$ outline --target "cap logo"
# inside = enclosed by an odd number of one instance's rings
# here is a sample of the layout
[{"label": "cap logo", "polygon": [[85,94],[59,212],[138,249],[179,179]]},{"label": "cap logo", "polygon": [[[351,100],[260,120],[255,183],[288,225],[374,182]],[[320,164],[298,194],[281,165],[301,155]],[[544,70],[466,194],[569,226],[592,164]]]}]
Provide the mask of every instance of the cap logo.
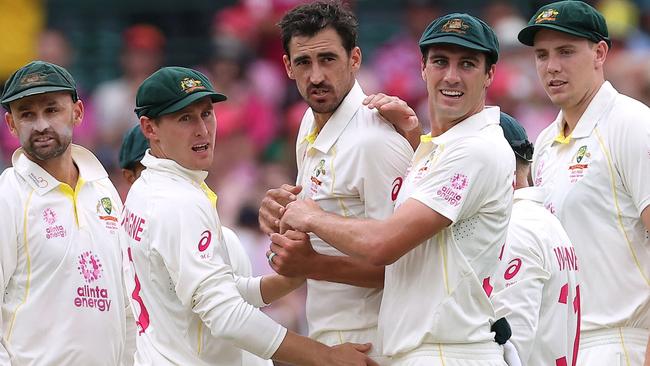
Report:
[{"label": "cap logo", "polygon": [[193,90],[198,90],[205,89],[205,88],[200,80],[194,79],[187,77],[182,80],[180,84],[182,89],[185,93],[189,93],[195,91]]},{"label": "cap logo", "polygon": [[20,85],[25,85],[32,84],[45,81],[46,77],[46,76],[40,73],[33,73],[31,74],[25,75],[24,77],[20,79]]},{"label": "cap logo", "polygon": [[545,21],[555,21],[557,16],[559,13],[557,10],[553,9],[546,9],[537,16],[535,22],[536,24]]},{"label": "cap logo", "polygon": [[445,32],[450,32],[454,33],[465,34],[469,26],[460,19],[452,19],[448,21],[442,26],[442,31]]}]

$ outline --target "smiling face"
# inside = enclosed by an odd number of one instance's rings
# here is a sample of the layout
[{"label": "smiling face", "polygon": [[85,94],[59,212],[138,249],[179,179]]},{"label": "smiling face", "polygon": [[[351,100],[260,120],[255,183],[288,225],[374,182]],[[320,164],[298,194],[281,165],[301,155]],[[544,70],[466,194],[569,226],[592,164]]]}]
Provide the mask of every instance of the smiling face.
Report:
[{"label": "smiling face", "polygon": [[289,43],[289,55],[284,55],[283,59],[288,76],[295,81],[302,97],[317,115],[321,115],[326,120],[337,108],[355,83],[355,75],[361,64],[361,51],[357,46],[348,54],[342,44],[341,36],[332,28],[328,27],[312,36],[293,36]]},{"label": "smiling face", "polygon": [[607,46],[605,42],[594,43],[582,38],[551,30],[544,29],[537,32],[534,39],[535,58],[537,73],[541,83],[552,103],[565,110],[585,108],[597,92],[600,86],[604,82],[603,65],[607,51]]},{"label": "smiling face", "polygon": [[81,123],[83,116],[83,105],[81,101],[73,102],[69,92],[52,92],[30,96],[19,99],[10,103],[11,113],[5,113],[5,120],[12,134],[20,139],[21,146],[30,159],[37,162],[46,161],[57,158],[64,154],[68,149],[72,140],[72,132],[75,125]]},{"label": "smiling face", "polygon": [[174,160],[183,167],[192,170],[208,170],[212,164],[214,151],[216,119],[210,97],[204,97],[177,112],[157,117],[155,121],[145,116],[141,117],[141,127],[151,146],[151,153],[156,157]]},{"label": "smiling face", "polygon": [[459,46],[444,44],[435,44],[428,48],[422,67],[422,76],[427,86],[429,108],[433,127],[443,132],[459,122],[483,110],[485,102],[486,89],[492,81],[495,68],[492,64],[486,73],[486,57],[484,53]]}]

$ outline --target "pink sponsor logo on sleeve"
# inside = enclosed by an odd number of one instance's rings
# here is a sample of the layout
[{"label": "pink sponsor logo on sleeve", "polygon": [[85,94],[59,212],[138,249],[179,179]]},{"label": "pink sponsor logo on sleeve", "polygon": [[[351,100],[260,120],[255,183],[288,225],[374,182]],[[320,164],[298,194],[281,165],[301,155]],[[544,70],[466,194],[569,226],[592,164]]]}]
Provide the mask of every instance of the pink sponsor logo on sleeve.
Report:
[{"label": "pink sponsor logo on sleeve", "polygon": [[455,173],[450,180],[450,184],[446,185],[441,188],[437,190],[436,194],[441,198],[448,202],[451,206],[458,206],[462,200],[463,196],[460,191],[462,191],[468,186],[469,182],[468,178],[465,174],[459,173]]}]

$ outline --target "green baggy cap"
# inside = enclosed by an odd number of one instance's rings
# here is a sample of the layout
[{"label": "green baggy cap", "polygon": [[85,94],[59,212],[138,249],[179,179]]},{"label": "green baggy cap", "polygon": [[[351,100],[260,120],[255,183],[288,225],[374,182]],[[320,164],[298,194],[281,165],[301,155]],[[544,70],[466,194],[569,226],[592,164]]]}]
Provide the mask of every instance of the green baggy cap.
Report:
[{"label": "green baggy cap", "polygon": [[434,44],[452,44],[486,53],[492,64],[496,63],[498,59],[499,47],[497,38],[492,28],[484,22],[478,18],[464,13],[452,13],[436,19],[426,27],[419,41],[420,48],[423,53],[428,46]]},{"label": "green baggy cap", "polygon": [[9,103],[22,98],[34,95],[52,92],[63,91],[67,91],[71,93],[73,100],[75,103],[78,99],[75,81],[69,72],[62,67],[48,62],[40,61],[33,61],[22,67],[12,74],[9,79],[5,83],[0,102],[5,109],[9,111]]},{"label": "green baggy cap", "polygon": [[137,124],[124,135],[119,153],[119,166],[124,169],[129,169],[136,163],[141,161],[146,151],[150,147],[148,141],[143,134],[139,124]]},{"label": "green baggy cap", "polygon": [[533,155],[533,144],[528,139],[527,133],[521,124],[513,117],[501,111],[500,116],[500,125],[503,131],[505,137],[515,154],[517,156],[526,161],[531,162]]},{"label": "green baggy cap", "polygon": [[568,34],[595,42],[605,41],[611,48],[611,41],[609,38],[607,24],[602,14],[589,5],[581,1],[562,1],[551,3],[540,8],[529,21],[527,26],[519,32],[518,38],[521,43],[528,46],[534,46],[534,38],[537,32],[542,29],[548,29]]},{"label": "green baggy cap", "polygon": [[211,83],[205,75],[195,70],[182,67],[165,67],[160,69],[144,80],[138,89],[136,96],[136,108],[134,110],[138,117],[145,116],[152,118],[176,112],[184,108],[194,102],[204,97],[209,96],[213,103],[227,100],[226,96],[215,91]]}]

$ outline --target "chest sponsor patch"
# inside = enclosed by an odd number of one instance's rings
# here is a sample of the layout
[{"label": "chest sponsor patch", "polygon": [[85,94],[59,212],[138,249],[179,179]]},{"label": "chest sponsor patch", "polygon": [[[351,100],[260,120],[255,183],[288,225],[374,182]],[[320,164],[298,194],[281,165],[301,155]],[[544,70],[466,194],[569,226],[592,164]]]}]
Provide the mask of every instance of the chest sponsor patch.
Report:
[{"label": "chest sponsor patch", "polygon": [[42,218],[46,225],[45,234],[46,239],[60,238],[64,238],[67,233],[66,229],[61,225],[57,224],[58,216],[56,212],[51,208],[46,208],[42,214]]},{"label": "chest sponsor patch", "polygon": [[76,292],[76,296],[73,300],[74,306],[78,308],[87,308],[94,309],[100,312],[106,312],[110,310],[112,300],[110,298],[108,289],[98,285],[93,286],[93,284],[103,277],[104,270],[99,256],[91,251],[84,251],[78,256],[77,269],[85,284],[77,288]]}]

